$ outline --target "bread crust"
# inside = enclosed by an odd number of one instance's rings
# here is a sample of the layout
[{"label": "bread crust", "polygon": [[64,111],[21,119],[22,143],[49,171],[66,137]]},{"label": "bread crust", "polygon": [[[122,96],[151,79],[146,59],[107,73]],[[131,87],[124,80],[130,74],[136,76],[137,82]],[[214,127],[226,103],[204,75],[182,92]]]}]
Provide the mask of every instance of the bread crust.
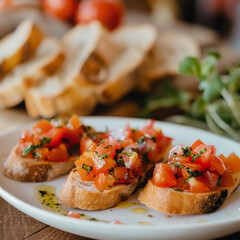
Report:
[{"label": "bread crust", "polygon": [[74,208],[78,208],[86,210],[100,210],[110,208],[115,206],[121,202],[128,199],[135,189],[137,185],[137,178],[134,183],[128,184],[121,184],[116,186],[109,190],[100,191],[97,189],[92,181],[82,181],[77,169],[78,168],[74,168],[70,173],[65,183],[62,187],[59,193],[60,199],[61,204],[67,207]]},{"label": "bread crust", "polygon": [[161,188],[154,185],[153,184],[152,180],[149,180],[145,188],[140,194],[138,198],[140,202],[151,208],[166,214],[197,214],[210,213],[216,211],[224,202],[238,187],[240,183],[240,172],[231,173],[234,180],[234,184],[232,187],[228,187],[220,188],[216,190],[204,193],[193,193],[184,191],[184,192],[176,190],[172,188]]},{"label": "bread crust", "polygon": [[74,162],[75,158],[70,158],[69,161],[63,162],[41,161],[33,159],[28,158],[24,158],[19,154],[18,145],[16,145],[5,162],[3,172],[6,176],[14,179],[18,181],[29,182],[39,182],[48,181],[53,179],[61,175],[68,173],[74,166]]}]

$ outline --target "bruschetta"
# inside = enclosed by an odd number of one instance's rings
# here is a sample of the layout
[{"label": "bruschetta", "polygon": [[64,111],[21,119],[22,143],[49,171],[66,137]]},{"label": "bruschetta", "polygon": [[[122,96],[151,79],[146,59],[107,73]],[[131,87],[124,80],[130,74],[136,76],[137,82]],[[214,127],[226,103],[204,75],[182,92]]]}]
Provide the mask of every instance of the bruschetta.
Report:
[{"label": "bruschetta", "polygon": [[84,126],[76,115],[73,115],[68,122],[61,120],[53,120],[49,121],[44,119],[39,121],[32,129],[32,131],[26,130],[22,131],[20,139],[17,145],[13,149],[4,164],[3,174],[18,181],[33,182],[39,182],[51,180],[70,171],[74,166],[74,162],[79,156],[79,145],[81,137],[85,134],[90,133],[94,130]]},{"label": "bruschetta", "polygon": [[168,163],[164,164],[162,163],[156,164],[153,175],[153,179],[149,180],[146,186],[139,196],[139,201],[149,207],[167,214],[197,214],[210,213],[216,211],[224,202],[238,187],[240,183],[240,159],[235,153],[231,153],[227,158],[222,155],[218,156],[216,154],[216,150],[214,146],[204,144],[201,140],[197,140],[191,147],[183,147],[183,145],[179,145],[172,149],[170,152]]},{"label": "bruschetta", "polygon": [[82,139],[80,143],[81,155],[79,159],[75,161],[76,167],[70,173],[65,183],[62,187],[59,193],[60,199],[60,203],[66,207],[77,208],[88,210],[98,210],[110,208],[127,199],[146,178],[156,162],[167,160],[168,153],[171,145],[171,138],[164,136],[161,130],[154,127],[154,121],[150,121],[149,124],[140,129],[132,129],[128,124],[125,129],[114,132],[107,132],[100,136],[99,134],[91,139],[87,137]]}]

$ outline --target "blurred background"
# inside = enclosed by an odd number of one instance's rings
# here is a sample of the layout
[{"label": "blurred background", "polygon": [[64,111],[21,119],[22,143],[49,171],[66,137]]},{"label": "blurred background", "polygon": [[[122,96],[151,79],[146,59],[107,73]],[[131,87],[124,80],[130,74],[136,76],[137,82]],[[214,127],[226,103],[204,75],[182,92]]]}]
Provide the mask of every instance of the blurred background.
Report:
[{"label": "blurred background", "polygon": [[[239,106],[240,70],[240,1],[234,0],[89,0],[0,0],[0,63],[1,67],[0,100],[1,116],[18,116],[18,121],[33,118],[63,116],[75,113],[82,115],[102,115],[149,118],[190,125],[210,130],[222,135],[226,135],[238,141],[240,140],[240,110]],[[96,20],[102,24],[101,36],[91,35],[88,30],[80,28]],[[88,49],[92,36],[98,39],[81,64],[80,59],[85,49]],[[199,75],[192,69],[197,66],[201,70]],[[27,19],[31,19],[31,23],[21,24]],[[189,56],[194,57],[194,61],[189,64]],[[54,39],[55,43],[49,43],[49,38]],[[30,32],[35,26],[39,30]],[[80,32],[78,37],[74,37],[74,33]],[[28,51],[34,45],[33,50]],[[20,49],[24,49],[20,54]]]}]

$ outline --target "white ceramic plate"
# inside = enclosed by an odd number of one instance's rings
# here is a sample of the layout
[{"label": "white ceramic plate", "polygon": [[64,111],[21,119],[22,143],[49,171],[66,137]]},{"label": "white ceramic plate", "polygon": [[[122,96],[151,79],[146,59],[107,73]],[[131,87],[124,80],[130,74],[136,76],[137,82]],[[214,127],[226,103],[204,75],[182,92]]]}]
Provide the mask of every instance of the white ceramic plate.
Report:
[{"label": "white ceramic plate", "polygon": [[[217,212],[211,214],[187,216],[167,216],[143,206],[132,206],[128,208],[115,208],[99,211],[81,211],[75,210],[81,213],[85,213],[97,219],[109,221],[116,219],[120,220],[124,224],[120,225],[107,223],[76,219],[56,214],[44,208],[38,201],[35,195],[34,188],[43,183],[25,183],[17,182],[6,177],[0,172],[0,195],[11,204],[23,212],[40,221],[62,230],[83,236],[100,239],[134,239],[138,240],[145,239],[211,239],[223,236],[240,230],[240,190],[237,190],[224,204]],[[199,138],[208,144],[214,144],[219,153],[228,154],[234,151],[240,156],[240,144],[225,138],[215,135],[211,133],[193,128],[161,122],[156,122],[156,126],[160,127],[166,135],[174,138],[173,145],[182,143],[185,145],[189,145],[194,141]],[[103,130],[107,127],[110,129],[116,129],[120,127],[124,127],[128,121],[133,128],[139,127],[146,123],[145,120],[121,118],[91,117],[81,118],[85,124],[94,126],[99,130]],[[25,124],[1,134],[0,135],[0,168],[3,169],[3,163],[13,146],[18,142],[20,130],[30,128],[32,124]],[[56,180],[44,183],[56,187],[57,193],[67,177],[63,176]],[[128,202],[137,202],[137,193],[128,200]],[[145,208],[140,215],[139,211],[133,210],[135,208]]]}]

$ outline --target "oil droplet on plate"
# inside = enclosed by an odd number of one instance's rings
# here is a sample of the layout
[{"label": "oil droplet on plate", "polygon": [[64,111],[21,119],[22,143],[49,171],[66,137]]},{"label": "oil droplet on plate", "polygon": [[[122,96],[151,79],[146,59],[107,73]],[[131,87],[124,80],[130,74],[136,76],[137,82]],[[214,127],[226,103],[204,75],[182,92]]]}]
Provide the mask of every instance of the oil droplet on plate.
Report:
[{"label": "oil droplet on plate", "polygon": [[35,189],[35,191],[38,201],[46,208],[54,212],[60,214],[65,215],[67,214],[67,210],[63,208],[59,202],[58,198],[57,198],[55,193],[56,189],[55,187],[48,185],[38,185]]},{"label": "oil droplet on plate", "polygon": [[136,202],[123,202],[119,203],[116,207],[117,208],[129,208],[129,207],[141,205],[140,203]]},{"label": "oil droplet on plate", "polygon": [[230,213],[225,214],[228,216],[229,216],[233,215]]},{"label": "oil droplet on plate", "polygon": [[143,225],[153,225],[149,222],[145,221],[139,221],[138,224]]},{"label": "oil droplet on plate", "polygon": [[135,208],[131,209],[131,212],[138,214],[147,214],[148,212],[148,210],[144,208]]}]

